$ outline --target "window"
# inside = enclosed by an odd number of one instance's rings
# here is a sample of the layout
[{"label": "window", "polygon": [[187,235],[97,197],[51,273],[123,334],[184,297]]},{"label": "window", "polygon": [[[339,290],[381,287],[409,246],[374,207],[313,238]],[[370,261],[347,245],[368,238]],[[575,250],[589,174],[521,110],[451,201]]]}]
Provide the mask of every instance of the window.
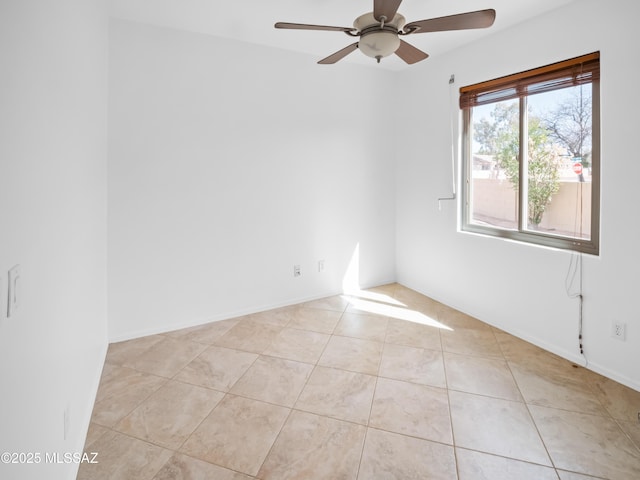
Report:
[{"label": "window", "polygon": [[536,244],[594,254],[599,254],[599,52],[467,87],[460,88],[460,104],[463,114],[463,167],[462,230]]}]

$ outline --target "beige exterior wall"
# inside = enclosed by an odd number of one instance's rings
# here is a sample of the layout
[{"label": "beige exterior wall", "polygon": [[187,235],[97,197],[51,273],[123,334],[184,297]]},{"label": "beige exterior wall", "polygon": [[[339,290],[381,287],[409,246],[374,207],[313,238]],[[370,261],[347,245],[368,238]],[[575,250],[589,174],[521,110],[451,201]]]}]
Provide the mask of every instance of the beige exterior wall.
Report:
[{"label": "beige exterior wall", "polygon": [[[576,236],[576,232],[583,232],[588,236],[590,229],[591,182],[561,182],[559,191],[554,195],[544,214],[539,230],[561,234]],[[508,179],[481,179],[475,178],[473,182],[473,207],[474,217],[499,226],[510,227],[518,226],[516,213],[517,207],[516,193]]]}]

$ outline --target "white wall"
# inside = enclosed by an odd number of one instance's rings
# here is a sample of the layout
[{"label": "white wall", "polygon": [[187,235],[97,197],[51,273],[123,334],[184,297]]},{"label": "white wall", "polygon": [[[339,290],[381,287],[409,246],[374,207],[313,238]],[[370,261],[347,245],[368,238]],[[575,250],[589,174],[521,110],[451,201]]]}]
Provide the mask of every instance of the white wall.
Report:
[{"label": "white wall", "polygon": [[[45,464],[45,453],[81,452],[107,344],[106,309],[106,238],[107,16],[103,1],[71,0],[50,1],[12,0],[0,2],[0,227],[0,276],[2,283],[0,306],[6,308],[7,270],[17,264],[22,266],[20,309],[9,319],[0,311],[0,452],[41,452],[40,465],[0,465],[0,478],[39,479],[74,479],[77,465]],[[69,431],[64,439],[64,409],[69,411]]]},{"label": "white wall", "polygon": [[[581,360],[577,346],[578,324],[578,302],[567,296],[564,285],[572,254],[457,232],[458,202],[446,202],[439,211],[436,198],[449,194],[451,189],[449,126],[450,109],[457,99],[451,99],[448,81],[450,74],[456,74],[456,88],[599,50],[601,54],[601,136],[602,150],[601,249],[599,257],[584,256],[584,345],[590,368],[640,390],[640,315],[636,304],[640,255],[637,245],[640,229],[635,210],[638,181],[633,159],[637,148],[637,113],[640,109],[640,98],[627,93],[640,69],[633,60],[640,37],[635,20],[638,8],[623,0],[605,2],[590,0],[577,2],[439,58],[398,76],[399,91],[407,93],[405,102],[414,101],[415,108],[405,110],[408,114],[402,134],[397,174],[397,281],[575,361]],[[627,322],[627,338],[625,343],[610,337],[610,327],[613,319]]]},{"label": "white wall", "polygon": [[[602,244],[600,257],[584,256],[585,349],[592,368],[640,390],[640,319],[635,308],[638,224],[632,220],[638,176],[630,173],[640,100],[625,93],[638,66],[628,64],[630,50],[639,40],[628,1],[581,1],[457,52],[393,74],[349,65],[320,68],[309,57],[191,34],[114,21],[111,28],[109,208],[110,338],[124,338],[337,292],[356,245],[360,245],[360,283],[366,286],[393,280],[395,261],[401,282],[572,359],[577,359],[577,302],[566,295],[564,283],[571,254],[457,233],[457,206],[450,201],[439,211],[436,198],[450,194],[448,75],[456,73],[457,87],[600,49],[602,53]],[[0,1],[0,278],[0,299],[6,297],[6,271],[17,263],[22,266],[22,298],[19,312],[9,320],[0,313],[0,451],[69,452],[81,450],[106,346],[106,154],[107,28],[103,0]],[[76,466],[43,464],[17,467],[0,464],[1,478],[74,478]],[[366,118],[380,108],[379,99],[391,90],[401,97],[398,133]],[[611,319],[627,321],[627,342],[618,342],[609,336]],[[292,264],[302,264],[303,277],[292,278]],[[70,411],[69,432],[64,439],[64,410]],[[317,259],[326,260],[326,272],[315,273]]]},{"label": "white wall", "polygon": [[[352,255],[359,244],[361,285],[372,285],[395,280],[394,133],[372,119],[392,85],[392,72],[351,65],[318,66],[314,57],[202,35],[112,19],[110,28],[109,178],[109,334],[111,341],[162,331],[340,292],[344,275]],[[293,264],[301,264],[302,277],[293,278]],[[317,273],[317,260],[325,259],[325,272]]]}]

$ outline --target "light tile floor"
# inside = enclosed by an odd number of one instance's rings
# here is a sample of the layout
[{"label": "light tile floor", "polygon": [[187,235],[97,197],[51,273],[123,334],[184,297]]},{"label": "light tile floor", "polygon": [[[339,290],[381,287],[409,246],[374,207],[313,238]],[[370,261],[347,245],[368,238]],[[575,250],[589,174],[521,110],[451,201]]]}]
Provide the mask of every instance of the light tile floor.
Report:
[{"label": "light tile floor", "polygon": [[215,323],[110,345],[84,449],[98,453],[99,464],[81,464],[78,479],[218,479],[223,480],[352,479],[533,480],[640,479],[640,393],[573,364],[395,283],[350,296],[338,296]]}]

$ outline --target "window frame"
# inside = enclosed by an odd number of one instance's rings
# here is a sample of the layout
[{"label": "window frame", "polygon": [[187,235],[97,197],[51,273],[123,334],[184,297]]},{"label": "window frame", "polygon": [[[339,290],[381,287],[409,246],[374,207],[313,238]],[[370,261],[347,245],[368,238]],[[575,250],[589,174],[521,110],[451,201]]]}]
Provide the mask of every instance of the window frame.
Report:
[{"label": "window frame", "polygon": [[[460,88],[460,107],[462,111],[462,162],[461,215],[460,230],[478,234],[512,240],[519,242],[595,255],[599,255],[600,207],[600,103],[599,51],[539,68]],[[523,168],[527,142],[519,141],[519,150],[518,222],[517,231],[472,222],[472,184],[473,162],[472,113],[474,97],[470,100],[468,95],[488,94],[505,89],[504,84],[513,88],[514,82],[526,82],[538,75],[553,79],[554,75],[566,76],[566,69],[582,65],[584,61],[597,62],[596,73],[590,80],[580,83],[591,85],[592,95],[592,106],[591,211],[591,230],[589,239],[559,235],[541,231],[534,231],[527,228],[528,209],[527,175]],[[527,130],[527,99],[531,95],[522,92],[509,98],[519,98],[519,113],[520,141]],[[502,99],[486,101],[482,104],[494,104]],[[565,87],[560,86],[546,91],[552,91]]]}]

